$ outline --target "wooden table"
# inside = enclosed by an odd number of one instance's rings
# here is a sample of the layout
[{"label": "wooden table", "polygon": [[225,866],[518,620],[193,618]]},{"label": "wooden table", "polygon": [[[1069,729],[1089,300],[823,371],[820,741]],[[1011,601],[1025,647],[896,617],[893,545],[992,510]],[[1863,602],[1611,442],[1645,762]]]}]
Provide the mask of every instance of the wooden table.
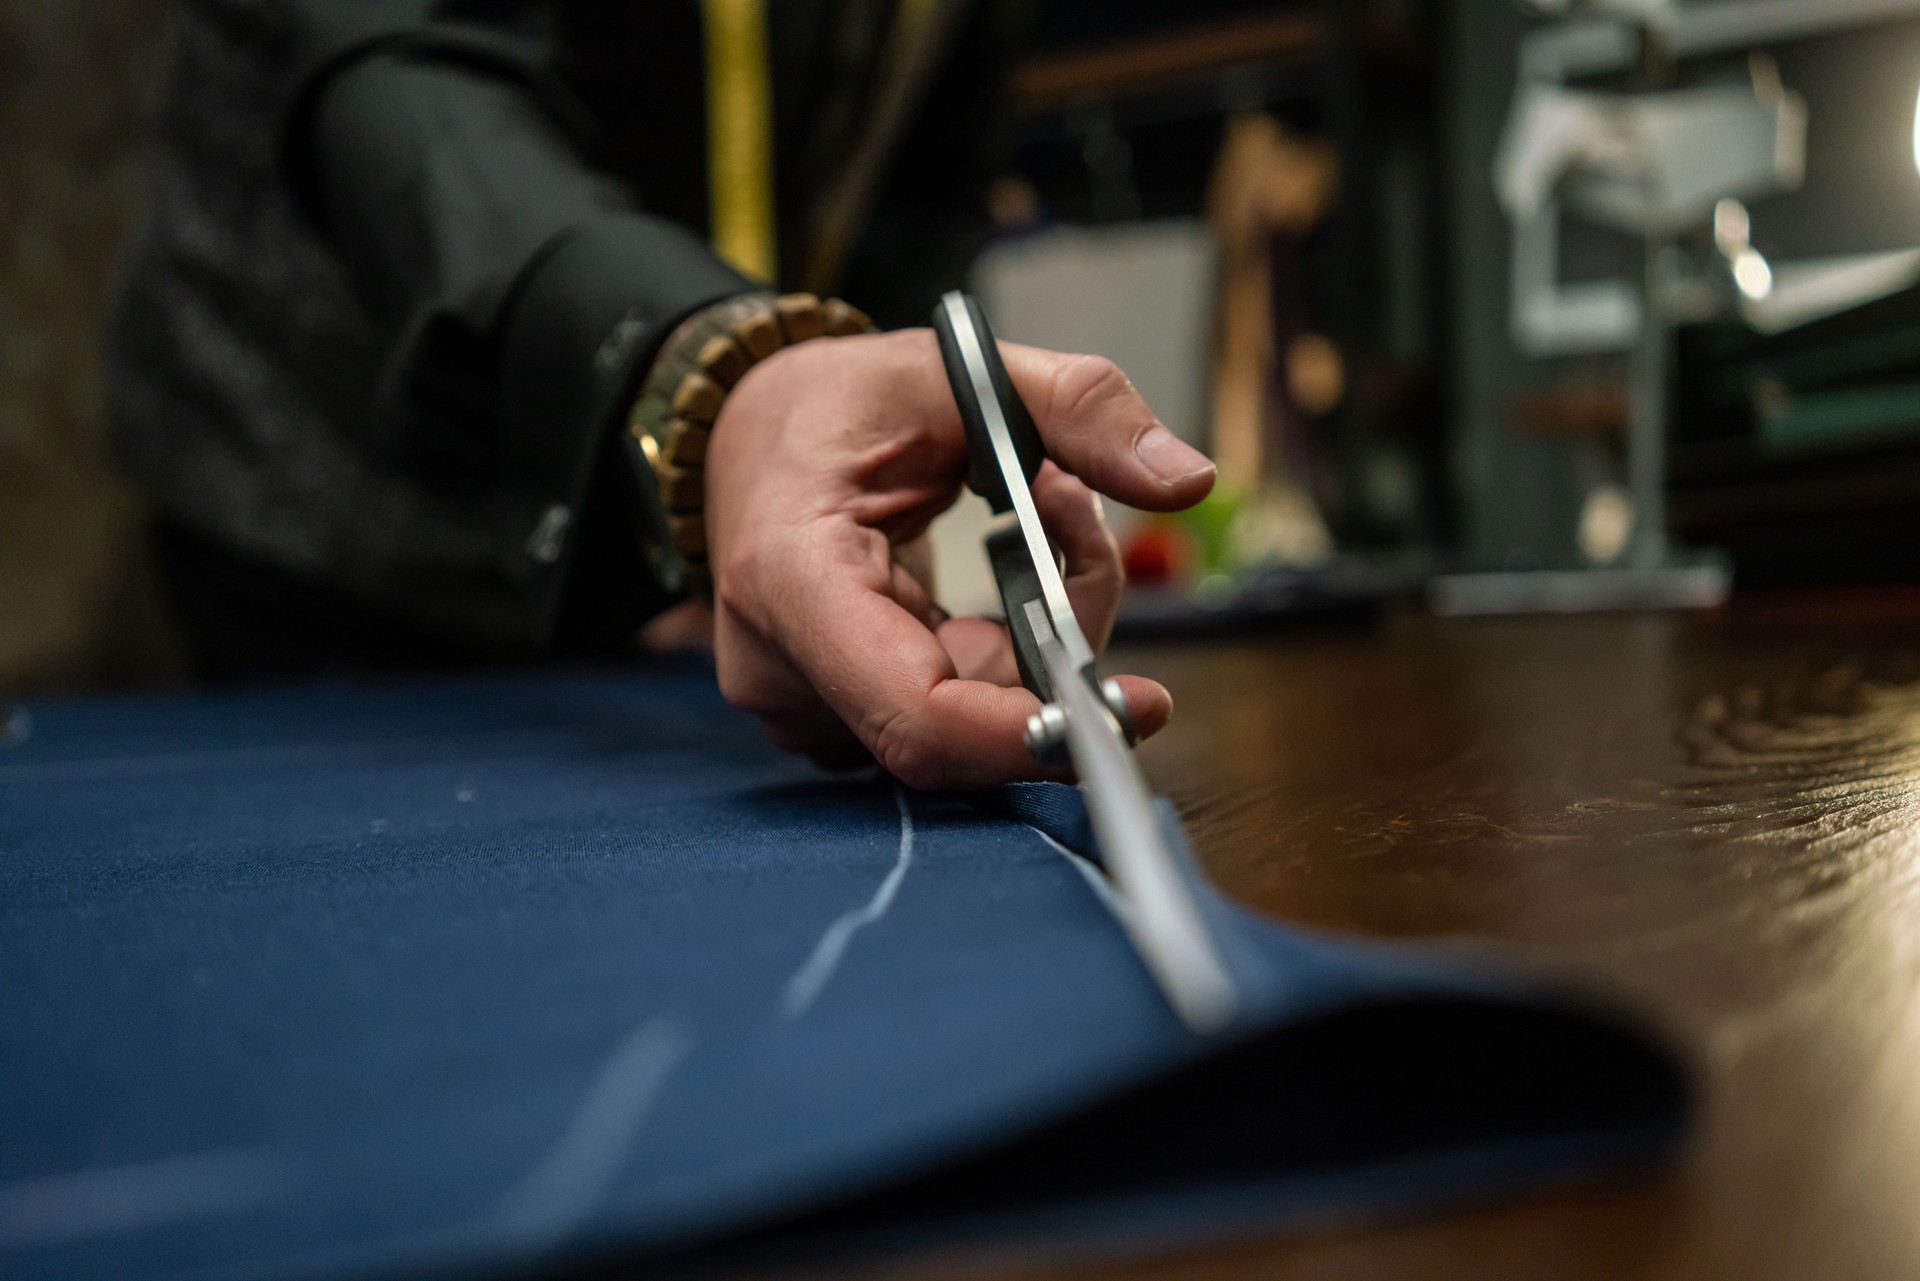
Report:
[{"label": "wooden table", "polygon": [[1546,1195],[1427,1220],[1362,1226],[1127,1263],[1043,1268],[976,1254],[898,1264],[898,1275],[1365,1278],[1920,1278],[1920,620],[1621,617],[1466,621],[1396,620],[1381,631],[1219,647],[1135,649],[1111,666],[1158,676],[1176,693],[1175,724],[1144,750],[1149,775],[1180,805],[1196,849],[1227,892],[1281,918],[1372,935],[1433,940],[1536,969],[1639,1009],[1691,1058],[1704,1085],[1700,1135],[1682,1168],[1655,1184]]}]

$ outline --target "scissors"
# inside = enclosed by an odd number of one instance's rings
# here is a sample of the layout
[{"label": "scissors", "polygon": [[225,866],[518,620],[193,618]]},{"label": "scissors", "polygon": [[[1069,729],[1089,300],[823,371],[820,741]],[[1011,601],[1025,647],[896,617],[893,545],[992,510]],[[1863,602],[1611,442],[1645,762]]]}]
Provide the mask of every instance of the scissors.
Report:
[{"label": "scissors", "polygon": [[1029,485],[1046,458],[1044,443],[1005,368],[982,310],[975,300],[957,289],[943,296],[932,315],[946,372],[965,426],[969,453],[968,484],[1001,519],[985,539],[986,552],[999,589],[1022,681],[1043,703],[1026,726],[1026,745],[1042,762],[1073,764],[1106,867],[1128,909],[1124,922],[1138,954],[1177,1015],[1196,1033],[1216,1032],[1233,1020],[1239,996],[1193,894],[1193,883],[1168,843],[1132,749],[1135,737],[1126,701],[1118,683],[1100,678],[1096,659],[1067,598],[1059,557],[1041,523]]}]

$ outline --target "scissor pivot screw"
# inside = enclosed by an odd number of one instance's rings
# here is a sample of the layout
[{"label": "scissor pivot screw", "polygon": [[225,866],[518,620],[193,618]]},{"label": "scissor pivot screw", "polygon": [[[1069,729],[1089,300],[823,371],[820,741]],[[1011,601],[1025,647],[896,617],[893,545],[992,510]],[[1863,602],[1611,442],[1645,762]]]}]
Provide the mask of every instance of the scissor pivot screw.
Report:
[{"label": "scissor pivot screw", "polygon": [[1101,691],[1104,701],[1120,726],[1123,736],[1129,745],[1136,744],[1138,735],[1124,691],[1116,679],[1108,678],[1101,682]]},{"label": "scissor pivot screw", "polygon": [[1038,712],[1028,717],[1024,736],[1026,745],[1035,758],[1047,763],[1064,763],[1067,726],[1064,710],[1056,703],[1045,703]]}]

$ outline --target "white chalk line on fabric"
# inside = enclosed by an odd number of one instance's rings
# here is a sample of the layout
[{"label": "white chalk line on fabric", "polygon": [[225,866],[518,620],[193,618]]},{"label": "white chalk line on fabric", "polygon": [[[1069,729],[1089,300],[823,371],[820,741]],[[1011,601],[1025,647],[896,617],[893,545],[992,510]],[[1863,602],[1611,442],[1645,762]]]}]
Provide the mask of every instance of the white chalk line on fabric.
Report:
[{"label": "white chalk line on fabric", "polygon": [[1029,824],[1030,829],[1071,864],[1095,892],[1100,901],[1122,926],[1131,929],[1131,907],[1098,866],[1085,856],[1071,849],[1043,830]]},{"label": "white chalk line on fabric", "polygon": [[0,1249],[158,1227],[165,1224],[229,1214],[281,1196],[290,1182],[288,1169],[275,1158],[258,1151],[233,1151],[169,1158],[140,1164],[105,1167],[47,1175],[0,1185]]},{"label": "white chalk line on fabric", "polygon": [[691,1041],[671,1019],[659,1015],[641,1022],[613,1049],[562,1134],[540,1163],[503,1197],[489,1227],[532,1247],[562,1239],[587,1219],[613,1181],[671,1072],[691,1049]]},{"label": "white chalk line on fabric", "polygon": [[904,790],[896,784],[894,791],[900,815],[900,844],[895,864],[869,902],[840,916],[828,927],[803,965],[789,978],[782,995],[781,1012],[790,1021],[802,1017],[813,1005],[831,978],[857,931],[879,920],[889,909],[912,862],[914,842],[914,829],[910,807]]},{"label": "white chalk line on fabric", "polygon": [[[671,1018],[655,1015],[635,1026],[611,1051],[560,1136],[534,1169],[494,1202],[478,1222],[454,1224],[398,1235],[377,1244],[408,1269],[444,1270],[478,1250],[504,1250],[531,1260],[556,1245],[589,1221],[619,1173],[670,1074],[691,1049],[691,1040]],[[358,1242],[346,1247],[275,1256],[257,1261],[256,1271],[278,1275],[364,1272],[368,1265],[368,1243]],[[202,1277],[198,1271],[180,1275]]]}]

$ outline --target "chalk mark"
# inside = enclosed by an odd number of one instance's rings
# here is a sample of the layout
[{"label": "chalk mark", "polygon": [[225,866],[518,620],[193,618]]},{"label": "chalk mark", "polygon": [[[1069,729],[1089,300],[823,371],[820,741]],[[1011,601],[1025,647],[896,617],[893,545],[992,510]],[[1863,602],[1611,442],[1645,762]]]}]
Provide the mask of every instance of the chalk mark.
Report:
[{"label": "chalk mark", "polygon": [[781,1004],[782,1015],[790,1021],[802,1017],[813,1005],[829,981],[858,930],[879,920],[889,909],[912,862],[914,841],[914,831],[910,807],[904,790],[896,785],[894,790],[901,821],[899,851],[894,865],[869,902],[840,916],[826,930],[805,962],[789,979],[784,989]]},{"label": "chalk mark", "polygon": [[559,1139],[535,1168],[503,1196],[490,1226],[532,1248],[559,1241],[584,1222],[612,1183],[669,1076],[691,1048],[691,1042],[671,1019],[653,1016],[632,1029],[611,1052]]},{"label": "chalk mark", "polygon": [[228,1214],[279,1196],[290,1180],[282,1163],[256,1151],[232,1151],[169,1158],[139,1164],[105,1167],[42,1176],[0,1185],[0,1247],[8,1248],[154,1227],[169,1223]]},{"label": "chalk mark", "polygon": [[1027,825],[1047,844],[1060,854],[1077,870],[1092,889],[1102,904],[1119,923],[1130,930],[1132,923],[1131,907],[1102,870],[1092,860],[1068,847],[1040,828]]}]

